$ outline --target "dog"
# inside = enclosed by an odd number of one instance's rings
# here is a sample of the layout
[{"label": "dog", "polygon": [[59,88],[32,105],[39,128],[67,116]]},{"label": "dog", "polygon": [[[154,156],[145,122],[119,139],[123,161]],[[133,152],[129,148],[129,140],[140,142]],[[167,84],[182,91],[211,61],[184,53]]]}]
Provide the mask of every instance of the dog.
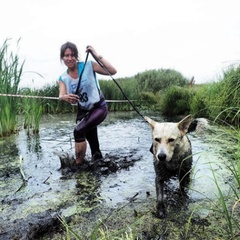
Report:
[{"label": "dog", "polygon": [[197,120],[193,121],[191,115],[188,115],[180,121],[176,123],[170,122],[165,122],[161,123],[157,122],[146,116],[144,117],[151,127],[152,139],[152,145],[150,149],[153,155],[154,160],[155,180],[157,200],[157,217],[162,219],[166,216],[166,212],[164,204],[163,194],[164,186],[164,182],[174,176],[178,176],[180,189],[181,193],[186,193],[186,188],[190,181],[190,176],[192,165],[192,149],[190,140],[186,134],[190,131],[194,131],[197,127]]}]

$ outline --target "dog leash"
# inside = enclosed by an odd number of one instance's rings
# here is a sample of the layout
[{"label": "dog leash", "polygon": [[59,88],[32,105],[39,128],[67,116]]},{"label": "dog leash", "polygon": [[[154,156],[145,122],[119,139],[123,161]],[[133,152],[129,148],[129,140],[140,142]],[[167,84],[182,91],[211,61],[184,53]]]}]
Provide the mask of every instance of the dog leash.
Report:
[{"label": "dog leash", "polygon": [[81,80],[83,72],[85,68],[87,61],[89,53],[88,51],[87,53],[84,64],[83,68],[79,77],[79,79],[75,94],[77,95],[79,90]]},{"label": "dog leash", "polygon": [[115,83],[118,87],[125,98],[130,104],[137,113],[146,121],[144,117],[137,108],[132,102],[126,95],[119,84],[113,77],[106,67],[105,67],[103,63],[98,60],[90,50],[87,52],[90,52],[93,57],[100,66],[105,70]]}]

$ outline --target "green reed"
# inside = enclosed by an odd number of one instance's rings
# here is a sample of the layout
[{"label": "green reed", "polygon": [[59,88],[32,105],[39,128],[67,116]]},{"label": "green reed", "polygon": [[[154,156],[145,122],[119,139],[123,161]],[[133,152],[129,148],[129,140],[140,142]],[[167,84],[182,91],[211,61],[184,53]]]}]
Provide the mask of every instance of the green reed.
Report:
[{"label": "green reed", "polygon": [[[20,82],[23,69],[24,63],[20,63],[18,55],[8,51],[9,47],[8,44],[9,40],[7,38],[4,42],[0,49],[0,93],[7,94],[17,94]],[[0,136],[9,135],[17,130],[17,118],[16,118],[18,110],[18,102],[12,97],[0,97]]]},{"label": "green reed", "polygon": [[32,101],[33,109],[32,107],[33,119],[33,133],[39,133],[40,121],[42,116],[43,108],[37,100],[38,99],[34,99],[34,101]]},{"label": "green reed", "polygon": [[218,214],[222,216],[226,223],[226,228],[221,228],[222,230],[227,229],[222,234],[227,235],[228,239],[236,239],[236,236],[240,237],[239,207],[237,209],[237,205],[239,206],[240,200],[240,195],[239,191],[240,187],[240,131],[236,130],[230,134],[230,138],[234,141],[233,142],[225,143],[226,145],[226,151],[230,152],[229,158],[231,159],[226,163],[226,167],[230,172],[233,179],[225,183],[229,185],[231,191],[230,191],[226,197],[219,185],[217,176],[212,168],[213,179],[215,184],[217,188],[218,196],[219,203],[221,207],[219,212],[219,205],[214,209]]},{"label": "green reed", "polygon": [[[125,233],[116,234],[118,235],[111,233],[106,225],[100,220],[99,220],[92,232],[88,238],[88,239],[95,240],[113,240],[111,239],[120,240],[132,240],[136,239],[136,237],[131,228],[128,229],[128,231],[121,230]],[[76,230],[74,230],[69,226],[64,217],[58,216],[58,218],[61,223],[65,228],[65,236],[67,240],[74,239],[71,237],[75,237],[73,238],[77,240],[87,239],[84,237],[80,237]]]},{"label": "green reed", "polygon": [[205,117],[212,120],[216,119],[221,125],[229,124],[236,127],[240,127],[240,65],[236,68],[229,68],[217,82],[203,84],[196,89],[195,90],[194,95],[191,99],[190,107],[191,113],[195,115],[195,117]]},{"label": "green reed", "polygon": [[[41,99],[31,98],[27,98],[27,97],[22,99],[21,112],[23,114],[24,118],[24,125],[23,123],[24,129],[28,130],[27,131],[27,134],[30,134],[31,128],[33,133],[37,133],[39,132],[40,122],[43,112],[42,100]],[[26,89],[22,89],[21,93],[26,96],[28,95],[32,96],[36,95],[36,91],[28,88],[24,88]]]},{"label": "green reed", "polygon": [[213,178],[214,176],[214,181],[216,185],[218,192],[219,196],[219,200],[222,211],[222,214],[224,218],[226,221],[229,233],[231,236],[232,238],[234,234],[233,227],[233,223],[230,211],[229,211],[226,197],[224,195],[218,183],[216,175],[213,169],[212,168]]}]

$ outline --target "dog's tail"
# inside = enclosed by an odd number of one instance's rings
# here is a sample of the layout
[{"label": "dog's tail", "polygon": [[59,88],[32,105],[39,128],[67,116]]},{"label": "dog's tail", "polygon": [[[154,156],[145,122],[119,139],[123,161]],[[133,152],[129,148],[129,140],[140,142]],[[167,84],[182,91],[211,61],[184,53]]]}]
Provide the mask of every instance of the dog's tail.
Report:
[{"label": "dog's tail", "polygon": [[195,131],[199,133],[205,132],[206,130],[210,130],[210,126],[209,121],[205,118],[198,118],[196,119],[195,119],[191,122],[187,133],[193,132]]}]

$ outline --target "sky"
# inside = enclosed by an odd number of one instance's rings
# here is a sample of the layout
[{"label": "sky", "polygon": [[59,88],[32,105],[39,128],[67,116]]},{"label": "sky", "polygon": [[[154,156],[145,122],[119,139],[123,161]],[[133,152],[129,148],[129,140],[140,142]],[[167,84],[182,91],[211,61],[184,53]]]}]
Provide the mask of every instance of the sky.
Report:
[{"label": "sky", "polygon": [[[48,84],[52,85],[66,69],[59,56],[61,45],[67,41],[71,41],[77,45],[82,60],[85,60],[85,49],[87,45],[92,45],[100,55],[112,63],[117,70],[116,78],[130,77],[147,70],[170,68],[180,72],[184,76],[188,78],[194,77],[196,83],[203,83],[217,80],[221,74],[231,66],[237,66],[240,62],[240,27],[239,0],[127,0],[93,0],[89,1],[75,0],[8,0],[1,2],[0,29],[0,47],[7,38],[11,51],[18,54],[21,62],[25,61],[21,83],[22,87],[40,88]],[[111,79],[108,75],[99,79]],[[21,40],[17,46],[17,39]]]}]

